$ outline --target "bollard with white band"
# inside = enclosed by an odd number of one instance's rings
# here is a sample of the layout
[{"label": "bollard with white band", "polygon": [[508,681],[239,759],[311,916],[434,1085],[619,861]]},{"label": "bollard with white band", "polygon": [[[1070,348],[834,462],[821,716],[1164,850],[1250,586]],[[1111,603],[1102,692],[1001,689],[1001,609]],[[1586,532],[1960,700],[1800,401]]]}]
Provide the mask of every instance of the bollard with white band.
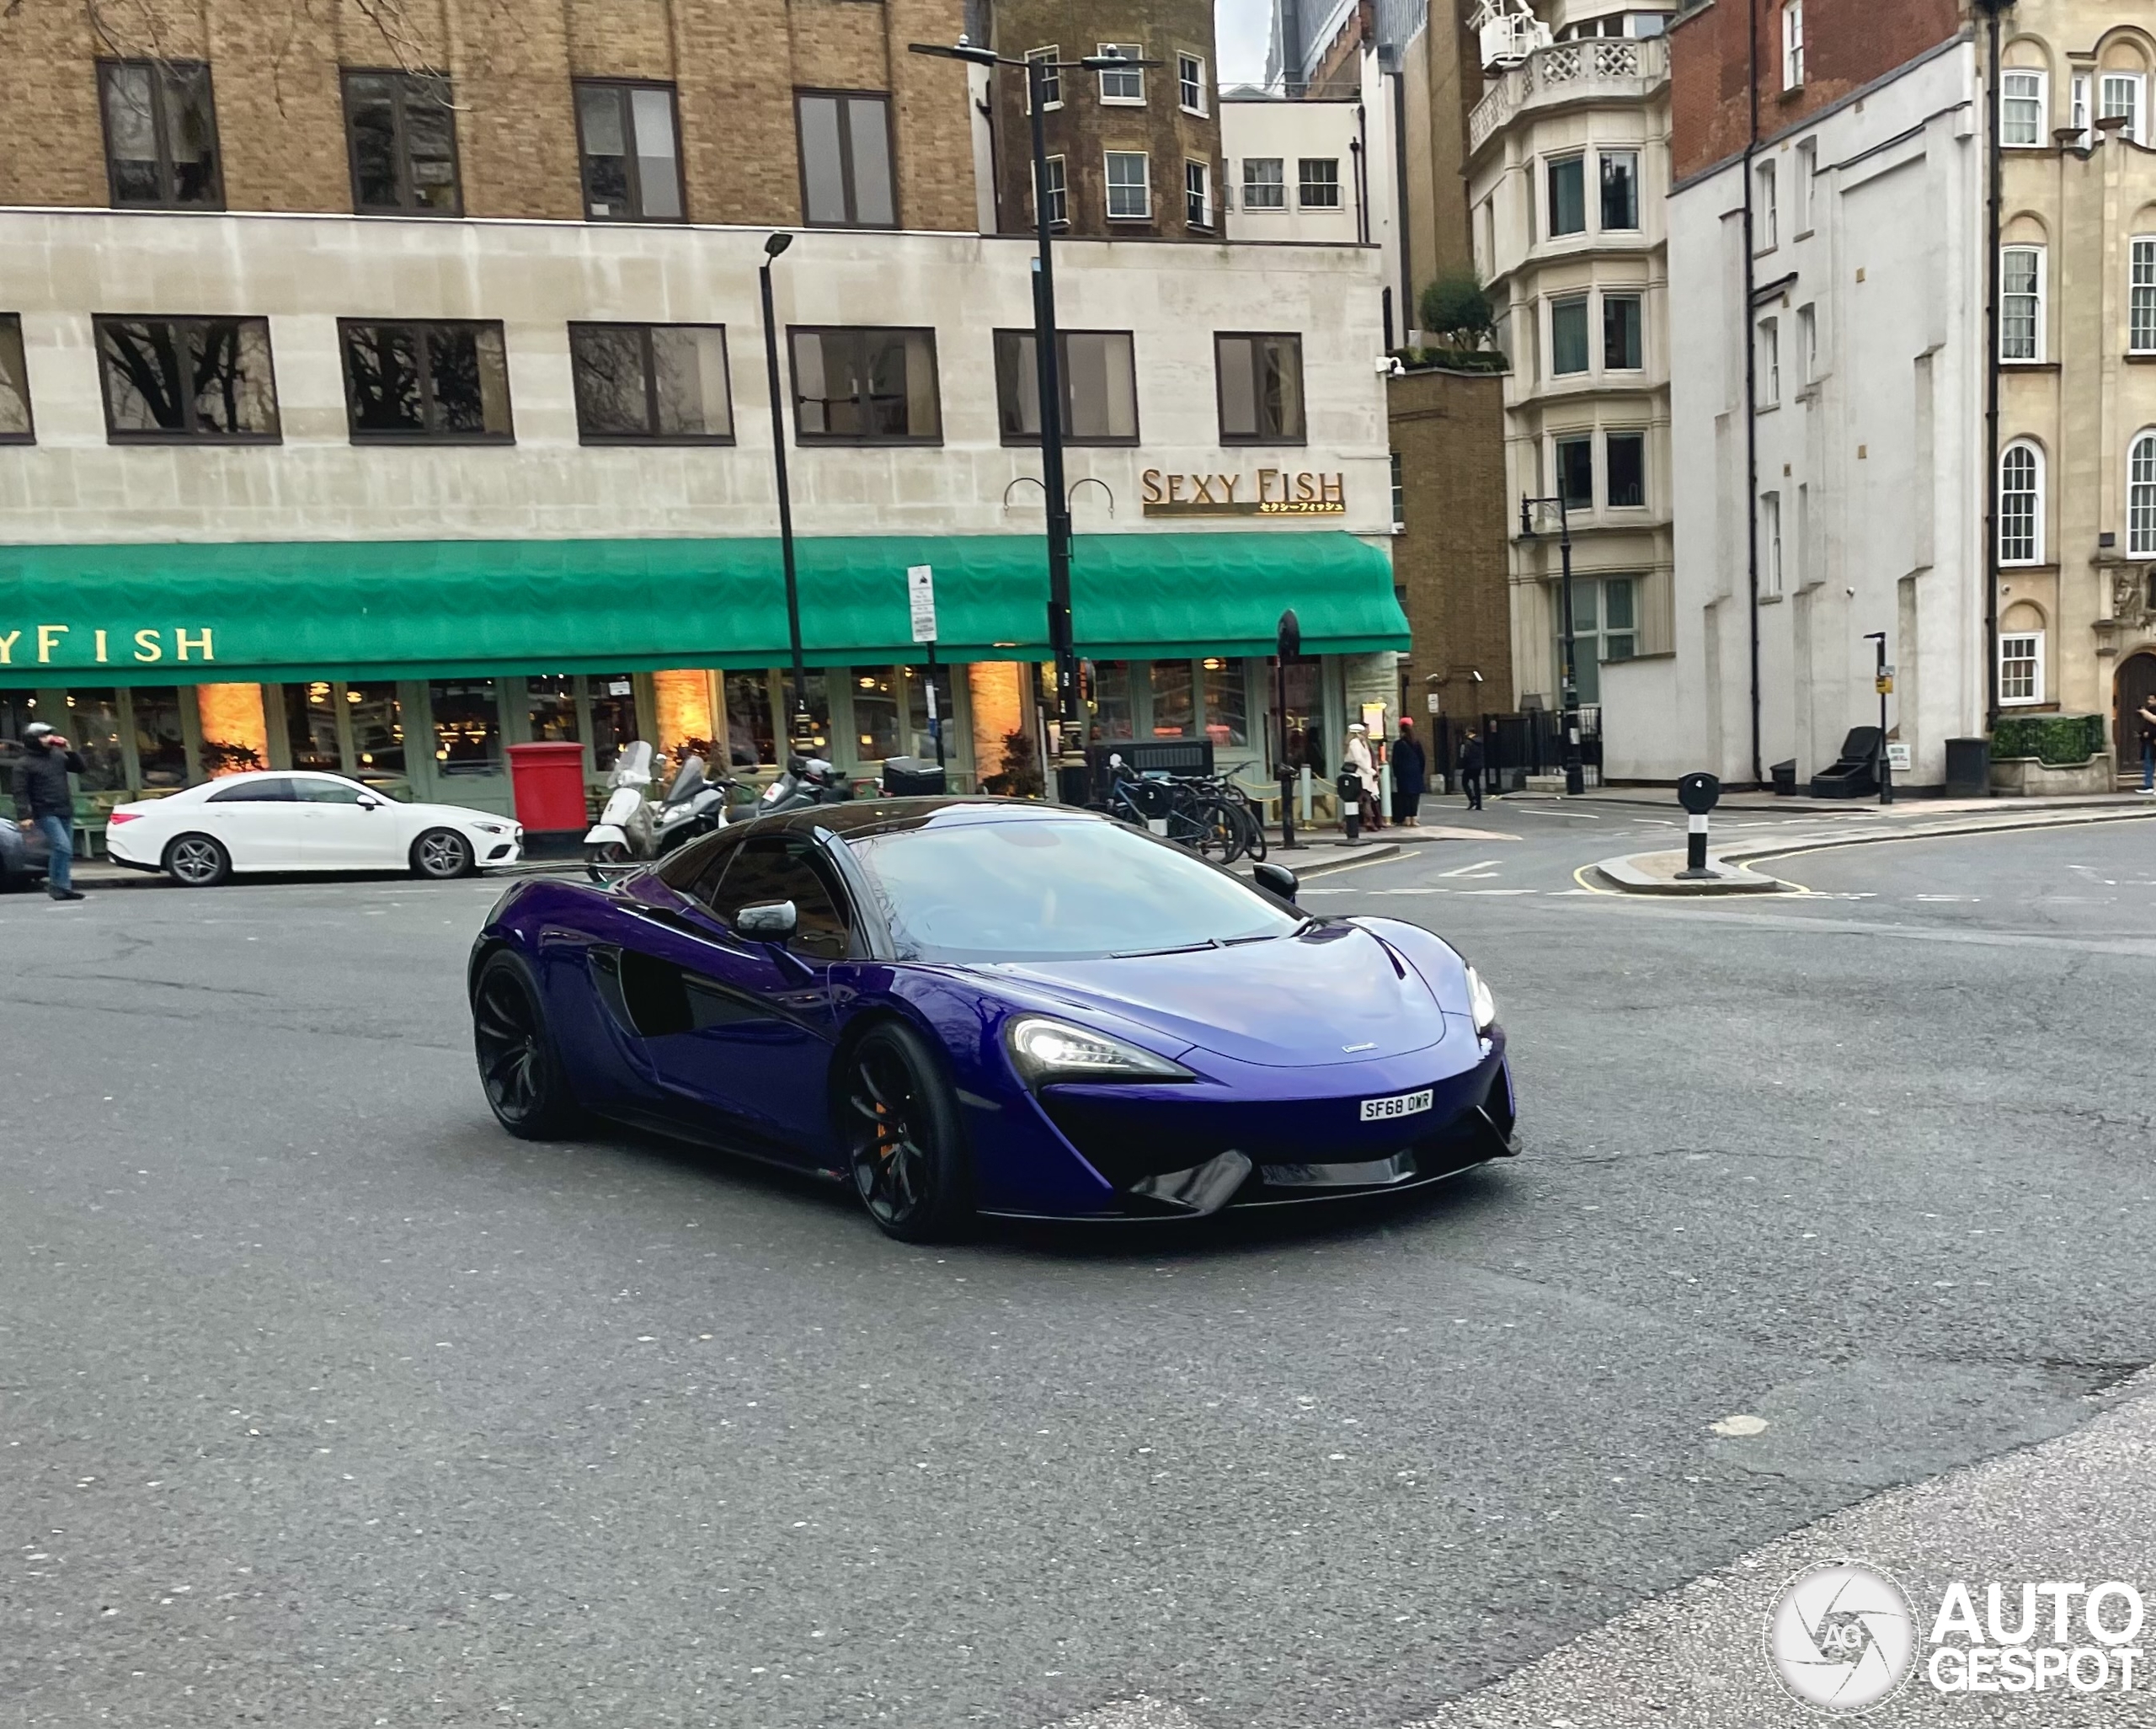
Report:
[{"label": "bollard with white band", "polygon": [[1709,814],[1719,801],[1720,784],[1716,776],[1705,772],[1694,772],[1681,777],[1677,787],[1678,802],[1688,813],[1687,866],[1678,876],[1688,879],[1711,878],[1716,873],[1708,867]]}]

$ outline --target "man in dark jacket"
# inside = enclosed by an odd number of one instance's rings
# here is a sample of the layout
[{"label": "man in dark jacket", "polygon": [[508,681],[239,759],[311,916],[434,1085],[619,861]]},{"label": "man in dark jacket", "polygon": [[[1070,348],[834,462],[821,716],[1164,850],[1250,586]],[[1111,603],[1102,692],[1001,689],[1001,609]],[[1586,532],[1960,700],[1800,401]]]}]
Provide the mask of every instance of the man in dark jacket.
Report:
[{"label": "man in dark jacket", "polygon": [[1399,736],[1391,751],[1395,814],[1404,826],[1418,827],[1418,807],[1426,783],[1427,762],[1423,750],[1414,734],[1412,719],[1403,717],[1399,724]]},{"label": "man in dark jacket", "polygon": [[26,834],[35,827],[42,832],[49,845],[48,892],[56,901],[79,901],[85,897],[72,887],[73,798],[68,776],[83,774],[87,766],[63,735],[45,723],[35,723],[24,730],[24,753],[14,768],[12,788],[19,824]]},{"label": "man in dark jacket", "polygon": [[1458,766],[1469,809],[1482,809],[1482,776],[1484,767],[1483,747],[1476,734],[1471,729],[1465,733],[1459,750]]}]

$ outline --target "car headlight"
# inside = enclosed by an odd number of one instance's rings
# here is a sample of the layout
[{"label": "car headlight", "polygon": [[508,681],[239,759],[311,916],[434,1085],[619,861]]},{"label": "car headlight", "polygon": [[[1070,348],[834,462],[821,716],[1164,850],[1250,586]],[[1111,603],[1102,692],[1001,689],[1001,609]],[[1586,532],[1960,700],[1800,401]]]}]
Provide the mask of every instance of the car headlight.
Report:
[{"label": "car headlight", "polygon": [[505,825],[484,822],[472,824],[473,827],[483,832],[491,835],[503,835],[510,831]]},{"label": "car headlight", "polygon": [[1005,1033],[1013,1065],[1027,1084],[1037,1085],[1053,1081],[1182,1081],[1198,1078],[1187,1068],[1122,1040],[1043,1016],[1024,1016],[1010,1022]]},{"label": "car headlight", "polygon": [[1485,1033],[1496,1023],[1497,1011],[1493,994],[1472,966],[1466,970],[1470,1001],[1474,1025],[1478,1035]]}]

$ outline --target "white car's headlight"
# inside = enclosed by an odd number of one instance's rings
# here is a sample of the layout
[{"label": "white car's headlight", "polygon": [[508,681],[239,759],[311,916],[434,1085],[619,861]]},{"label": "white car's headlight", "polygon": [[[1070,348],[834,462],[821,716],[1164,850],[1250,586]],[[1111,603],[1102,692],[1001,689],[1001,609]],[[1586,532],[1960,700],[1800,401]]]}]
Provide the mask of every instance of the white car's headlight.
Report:
[{"label": "white car's headlight", "polygon": [[1497,1011],[1493,995],[1477,971],[1470,966],[1466,972],[1470,1007],[1475,1027],[1478,1035],[1486,1033],[1497,1022]]},{"label": "white car's headlight", "polygon": [[485,822],[478,822],[471,825],[482,832],[492,835],[504,835],[510,831],[507,825]]},{"label": "white car's headlight", "polygon": [[1180,1081],[1197,1079],[1192,1071],[1178,1064],[1121,1040],[1046,1017],[1024,1016],[1010,1022],[1006,1035],[1013,1065],[1022,1078],[1033,1086],[1055,1081]]}]

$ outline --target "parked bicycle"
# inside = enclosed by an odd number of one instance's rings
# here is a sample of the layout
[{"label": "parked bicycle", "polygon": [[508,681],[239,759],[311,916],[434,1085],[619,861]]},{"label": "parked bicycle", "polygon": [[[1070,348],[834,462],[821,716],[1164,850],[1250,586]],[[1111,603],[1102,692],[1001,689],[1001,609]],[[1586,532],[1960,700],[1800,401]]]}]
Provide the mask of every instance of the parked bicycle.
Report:
[{"label": "parked bicycle", "polygon": [[1231,778],[1218,776],[1176,776],[1159,771],[1140,774],[1112,755],[1107,807],[1110,814],[1226,865],[1246,855],[1255,862],[1265,858],[1267,847],[1263,825],[1246,794]]}]

